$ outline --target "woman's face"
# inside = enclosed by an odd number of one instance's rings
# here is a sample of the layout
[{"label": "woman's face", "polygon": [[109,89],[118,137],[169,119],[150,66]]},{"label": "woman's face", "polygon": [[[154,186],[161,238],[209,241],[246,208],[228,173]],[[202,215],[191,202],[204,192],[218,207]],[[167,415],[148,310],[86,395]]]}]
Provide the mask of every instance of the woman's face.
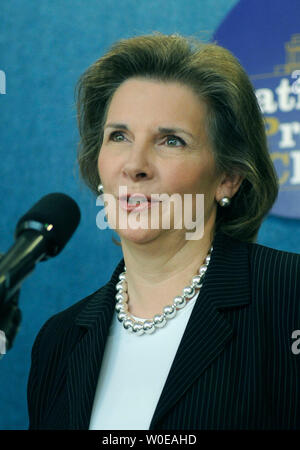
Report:
[{"label": "woman's face", "polygon": [[[119,187],[125,186],[128,194],[141,193],[147,196],[164,193],[170,196],[176,193],[184,200],[184,194],[193,194],[193,208],[195,208],[195,194],[204,194],[204,225],[215,221],[216,205],[215,197],[221,179],[216,173],[214,160],[205,128],[206,105],[198,99],[189,87],[173,82],[166,83],[150,79],[132,78],[122,83],[115,93],[110,104],[104,129],[104,136],[98,159],[98,172],[106,194],[113,194],[116,200],[116,213],[117,220],[115,229],[121,238],[137,242],[147,242],[171,233],[178,237],[187,231],[184,227],[180,229],[174,229],[174,208],[171,208],[171,229],[163,229],[161,221],[159,228],[151,228],[151,214],[158,213],[152,208],[134,214],[148,214],[148,229],[127,227],[121,230],[118,225],[119,214],[128,215],[133,213],[119,208]],[[111,223],[112,205],[108,205],[106,212],[109,224]],[[159,204],[159,214],[161,220],[162,204]],[[159,128],[171,129],[166,131]],[[195,210],[192,217],[195,219]]]}]

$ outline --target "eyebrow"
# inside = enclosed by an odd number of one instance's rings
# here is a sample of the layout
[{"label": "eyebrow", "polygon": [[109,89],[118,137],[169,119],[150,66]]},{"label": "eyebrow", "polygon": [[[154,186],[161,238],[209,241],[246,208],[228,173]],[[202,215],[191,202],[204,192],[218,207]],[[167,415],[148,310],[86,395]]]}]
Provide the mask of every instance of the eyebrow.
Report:
[{"label": "eyebrow", "polygon": [[[159,127],[158,130],[161,133],[176,133],[180,132],[185,134],[189,136],[193,139],[195,140],[195,137],[189,132],[181,128],[163,127]],[[109,123],[105,126],[105,130],[107,128],[122,129],[128,131],[129,131],[129,127],[128,129],[127,125],[119,123]]]}]

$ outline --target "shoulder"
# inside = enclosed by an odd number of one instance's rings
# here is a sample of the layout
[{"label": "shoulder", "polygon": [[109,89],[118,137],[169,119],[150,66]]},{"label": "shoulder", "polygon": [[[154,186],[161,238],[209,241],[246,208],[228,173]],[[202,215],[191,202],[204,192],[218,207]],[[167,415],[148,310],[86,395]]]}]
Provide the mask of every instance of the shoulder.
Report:
[{"label": "shoulder", "polygon": [[288,283],[292,282],[300,285],[300,254],[279,250],[257,243],[250,243],[219,232],[216,236],[213,245],[215,254],[213,262],[214,267],[218,269],[218,274],[223,273],[231,279],[231,282],[239,281],[242,277],[246,283],[246,277],[250,276],[250,280],[258,284],[271,282],[275,284],[284,280]]},{"label": "shoulder", "polygon": [[248,244],[249,265],[250,277],[253,301],[257,301],[267,315],[271,314],[276,323],[280,323],[284,320],[293,323],[295,327],[299,328],[300,318],[300,255],[296,253],[279,250],[254,243]]},{"label": "shoulder", "polygon": [[44,331],[51,329],[52,332],[59,332],[59,330],[66,329],[72,327],[77,317],[88,305],[97,295],[101,295],[101,293],[105,287],[105,286],[100,287],[100,288],[89,295],[78,301],[72,305],[57,313],[53,315],[47,320],[43,326],[40,331]]},{"label": "shoulder", "polygon": [[264,272],[265,276],[269,276],[273,277],[282,278],[296,276],[299,278],[300,270],[300,254],[276,249],[256,243],[248,243],[249,260],[251,267],[257,271]]},{"label": "shoulder", "polygon": [[115,285],[118,278],[119,274],[123,269],[124,265],[124,260],[122,259],[115,269],[110,279],[101,287],[89,295],[78,301],[69,307],[57,313],[49,318],[42,327],[39,332],[34,343],[33,350],[33,355],[36,353],[38,348],[47,347],[48,351],[56,349],[65,342],[71,348],[72,344],[81,339],[86,330],[95,324],[100,314],[104,313],[107,317],[113,305],[112,299],[115,292]]},{"label": "shoulder", "polygon": [[288,258],[294,258],[298,259],[300,258],[300,254],[293,252],[286,251],[277,249],[263,245],[264,244],[254,243],[244,243],[249,246],[248,247],[251,252],[255,253],[268,254],[269,256],[273,254],[274,255],[280,256]]},{"label": "shoulder", "polygon": [[43,325],[36,336],[32,349],[32,360],[39,358],[44,364],[51,354],[55,354],[60,353],[66,355],[72,351],[73,347],[81,338],[86,331],[83,327],[76,326],[76,320],[78,316],[88,308],[98,298],[100,298],[105,286],[103,286],[96,291],[75,303],[71,306],[51,316]]}]

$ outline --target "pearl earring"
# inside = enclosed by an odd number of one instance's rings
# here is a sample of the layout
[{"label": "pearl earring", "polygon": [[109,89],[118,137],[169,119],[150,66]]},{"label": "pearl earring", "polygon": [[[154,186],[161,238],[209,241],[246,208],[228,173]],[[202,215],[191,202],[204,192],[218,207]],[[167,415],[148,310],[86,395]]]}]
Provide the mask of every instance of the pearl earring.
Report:
[{"label": "pearl earring", "polygon": [[103,185],[101,184],[99,184],[97,188],[98,192],[102,195],[104,191],[103,190]]},{"label": "pearl earring", "polygon": [[231,203],[231,199],[228,197],[223,197],[220,201],[220,203],[219,201],[220,206],[225,207],[229,206]]}]

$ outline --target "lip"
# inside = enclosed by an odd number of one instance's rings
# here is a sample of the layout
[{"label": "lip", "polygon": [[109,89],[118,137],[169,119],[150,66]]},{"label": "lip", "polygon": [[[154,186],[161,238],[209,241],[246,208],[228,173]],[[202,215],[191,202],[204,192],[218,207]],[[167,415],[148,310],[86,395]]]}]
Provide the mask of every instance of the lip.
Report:
[{"label": "lip", "polygon": [[146,195],[142,193],[132,193],[134,194],[129,193],[129,194],[123,196],[117,197],[121,200],[125,199],[127,200],[129,198],[141,197],[147,198],[148,201],[151,201],[151,196]]},{"label": "lip", "polygon": [[[146,202],[142,203],[137,206],[129,204],[128,205],[127,197],[120,197],[118,198],[120,206],[123,210],[130,211],[136,211],[136,212],[151,208],[152,207],[154,203],[159,203],[159,201],[156,201],[150,198],[145,196],[148,200],[148,202]],[[130,197],[134,198],[134,195],[132,196],[129,195],[128,198]]]}]

